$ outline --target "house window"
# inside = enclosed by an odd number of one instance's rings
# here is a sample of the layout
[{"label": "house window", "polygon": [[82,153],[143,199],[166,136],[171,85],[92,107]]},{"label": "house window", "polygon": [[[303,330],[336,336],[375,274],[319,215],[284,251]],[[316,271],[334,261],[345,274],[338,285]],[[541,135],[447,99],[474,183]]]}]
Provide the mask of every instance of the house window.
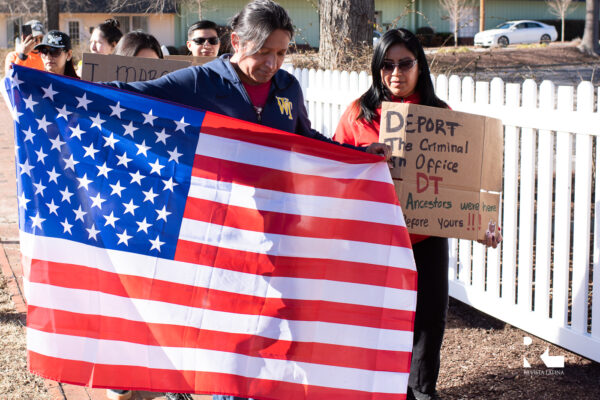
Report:
[{"label": "house window", "polygon": [[131,17],[132,21],[131,26],[132,26],[132,30],[137,31],[147,32],[148,30],[148,17],[146,16],[133,16]]},{"label": "house window", "polygon": [[133,31],[139,31],[148,32],[148,16],[116,16],[115,18],[120,22],[120,28],[123,33],[127,33]]},{"label": "house window", "polygon": [[124,33],[126,33],[130,32],[130,17],[128,16],[116,16],[115,19],[119,22],[120,26],[120,30]]},{"label": "house window", "polygon": [[80,40],[79,21],[69,21],[68,24],[68,33],[70,37],[73,44],[75,45],[79,44]]},{"label": "house window", "polygon": [[7,29],[7,47],[14,47],[16,39],[20,37],[20,31],[22,23],[22,18],[19,17],[12,20],[9,20],[6,25]]},{"label": "house window", "polygon": [[374,15],[375,23],[377,27],[381,27],[383,22],[382,17],[382,11],[378,10],[377,9],[374,13]]}]

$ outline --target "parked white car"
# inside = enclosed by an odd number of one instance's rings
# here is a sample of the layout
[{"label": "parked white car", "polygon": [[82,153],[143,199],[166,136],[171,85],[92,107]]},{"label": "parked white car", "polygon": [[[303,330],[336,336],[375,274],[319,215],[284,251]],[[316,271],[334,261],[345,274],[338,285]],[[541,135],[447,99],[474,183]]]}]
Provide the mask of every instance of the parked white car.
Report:
[{"label": "parked white car", "polygon": [[548,25],[537,21],[527,20],[520,20],[518,21],[509,21],[499,25],[494,29],[483,31],[476,34],[474,38],[474,42],[475,46],[482,46],[486,47],[493,46],[499,46],[504,47],[510,44],[525,43],[548,43],[557,39],[557,32],[554,26]]}]

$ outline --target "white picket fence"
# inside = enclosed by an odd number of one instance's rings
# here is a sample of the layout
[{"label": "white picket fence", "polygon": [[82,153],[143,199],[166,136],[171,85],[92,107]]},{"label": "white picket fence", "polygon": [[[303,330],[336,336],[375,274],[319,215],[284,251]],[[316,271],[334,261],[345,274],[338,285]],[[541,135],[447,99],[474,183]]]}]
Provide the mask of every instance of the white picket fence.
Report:
[{"label": "white picket fence", "polygon": [[[556,85],[546,80],[539,86],[532,80],[506,84],[498,77],[489,82],[474,82],[473,78],[441,75],[434,79],[437,94],[455,110],[501,118],[504,125],[504,154],[502,220],[503,244],[497,249],[487,249],[476,242],[452,239],[450,243],[450,268],[449,279],[451,296],[501,320],[555,344],[600,363],[600,172],[600,104],[595,103],[595,87],[589,82],[581,82],[577,88]],[[315,129],[331,137],[342,113],[350,102],[364,92],[371,82],[367,73],[289,69],[301,82],[309,115]]]}]

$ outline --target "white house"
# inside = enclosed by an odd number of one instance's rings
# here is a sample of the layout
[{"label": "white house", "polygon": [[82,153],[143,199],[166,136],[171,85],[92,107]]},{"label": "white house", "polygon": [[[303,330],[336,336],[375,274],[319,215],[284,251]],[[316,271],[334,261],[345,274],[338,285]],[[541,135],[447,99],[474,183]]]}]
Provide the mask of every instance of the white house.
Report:
[{"label": "white house", "polygon": [[[142,30],[155,36],[160,43],[168,46],[175,44],[175,20],[176,10],[174,2],[166,2],[166,7],[161,14],[146,14],[149,5],[153,1],[137,1],[130,5],[126,4],[114,12],[110,12],[113,7],[110,0],[95,0],[89,2],[68,1],[60,3],[59,29],[70,35],[74,43],[87,43],[94,26],[111,17],[116,18],[121,23],[121,29],[124,33],[135,30]],[[0,8],[0,47],[11,49],[14,45],[14,39],[18,36],[20,25],[30,19],[41,19],[41,15],[34,13],[20,13],[12,11],[6,1]],[[41,10],[41,1],[37,1],[40,7],[30,6],[30,10]]]}]

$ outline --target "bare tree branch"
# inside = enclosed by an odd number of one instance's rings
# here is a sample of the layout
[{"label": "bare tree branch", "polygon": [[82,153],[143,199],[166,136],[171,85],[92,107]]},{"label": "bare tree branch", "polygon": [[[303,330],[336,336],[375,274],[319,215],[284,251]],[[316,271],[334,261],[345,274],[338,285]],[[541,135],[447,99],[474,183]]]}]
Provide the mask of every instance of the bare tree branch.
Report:
[{"label": "bare tree branch", "polygon": [[170,10],[176,7],[178,3],[182,3],[182,1],[172,0],[109,0],[109,12],[120,12],[129,9],[135,9],[142,13],[162,13],[168,10]]},{"label": "bare tree branch", "polygon": [[4,11],[5,9],[11,16],[16,16],[20,15],[26,18],[34,16],[39,14],[41,6],[41,2],[22,0],[0,0],[0,9]]},{"label": "bare tree branch", "polygon": [[465,21],[471,14],[470,9],[474,7],[474,0],[439,0],[439,4],[447,13],[446,17],[450,20],[452,26],[454,39],[454,46],[458,47],[458,32],[460,28],[466,26],[473,21]]},{"label": "bare tree branch", "polygon": [[574,11],[577,5],[573,3],[573,0],[546,0],[546,4],[548,5],[550,13],[560,18],[561,20],[561,41],[564,42],[565,20],[566,16]]}]

